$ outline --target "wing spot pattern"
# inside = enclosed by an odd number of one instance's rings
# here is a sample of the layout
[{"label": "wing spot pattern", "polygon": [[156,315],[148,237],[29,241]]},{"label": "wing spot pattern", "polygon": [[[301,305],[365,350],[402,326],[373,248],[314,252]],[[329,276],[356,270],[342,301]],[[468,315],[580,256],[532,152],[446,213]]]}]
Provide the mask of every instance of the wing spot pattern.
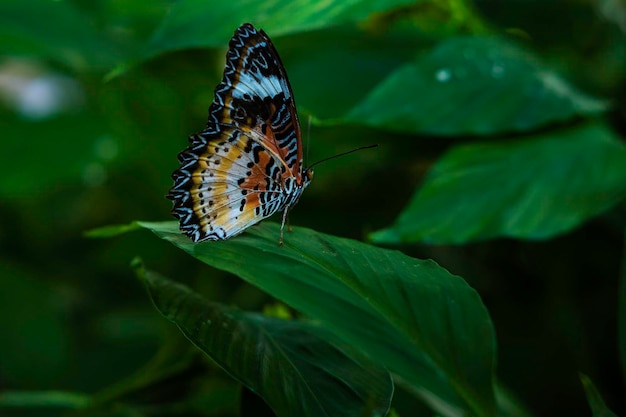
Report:
[{"label": "wing spot pattern", "polygon": [[245,23],[236,30],[230,42],[222,81],[216,87],[206,126],[202,132],[189,137],[190,146],[178,155],[181,166],[172,175],[174,184],[167,196],[173,200],[172,214],[180,220],[180,229],[194,241],[226,239],[239,233],[252,224],[295,204],[310,181],[309,176],[303,176],[300,131],[291,89],[278,54],[266,34]]}]

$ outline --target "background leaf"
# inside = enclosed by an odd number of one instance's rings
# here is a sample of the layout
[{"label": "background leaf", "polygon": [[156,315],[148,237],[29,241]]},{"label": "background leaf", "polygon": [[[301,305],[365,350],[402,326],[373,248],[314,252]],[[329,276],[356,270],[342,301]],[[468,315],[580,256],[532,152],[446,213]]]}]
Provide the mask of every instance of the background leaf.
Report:
[{"label": "background leaf", "polygon": [[322,323],[344,343],[357,348],[415,386],[428,391],[445,402],[471,410],[478,415],[489,416],[495,413],[493,395],[494,337],[489,316],[476,293],[462,280],[432,262],[413,259],[398,252],[381,249],[354,241],[321,234],[308,229],[298,228],[286,237],[284,247],[278,247],[279,225],[267,223],[251,228],[250,232],[237,239],[195,244],[179,233],[175,222],[159,223],[139,223],[209,265],[235,274]]},{"label": "background leaf", "polygon": [[372,13],[385,11],[414,2],[406,0],[378,0],[374,1],[350,0],[339,2],[321,2],[309,0],[296,2],[286,2],[278,0],[265,1],[245,0],[236,2],[225,0],[216,1],[209,3],[202,0],[184,0],[177,3],[155,33],[148,46],[146,55],[150,56],[177,49],[202,46],[223,46],[225,39],[230,39],[235,28],[244,23],[249,22],[269,33],[274,37],[289,33],[306,31],[353,22],[365,18]]},{"label": "background leaf", "polygon": [[156,307],[163,315],[178,326],[186,337],[225,369],[229,374],[262,397],[279,416],[364,416],[386,415],[389,409],[393,387],[389,374],[384,370],[366,362],[357,362],[338,349],[311,332],[312,325],[297,321],[284,320],[246,312],[207,301],[186,287],[168,280],[152,272],[139,268],[138,273],[143,280]]},{"label": "background leaf", "polygon": [[114,48],[107,40],[103,38],[87,15],[67,2],[63,1],[28,0],[19,2],[7,1],[0,2],[0,47],[5,55],[19,55],[33,57],[44,57],[56,60],[77,69],[94,68],[106,68],[112,65],[122,57],[118,48]]},{"label": "background leaf", "polygon": [[392,226],[371,235],[372,240],[381,243],[411,242],[422,241],[432,243],[460,243],[502,236],[530,239],[546,239],[570,229],[616,204],[626,196],[626,148],[607,127],[601,124],[590,124],[513,141],[470,144],[454,147],[441,158],[429,172],[423,184]]},{"label": "background leaf", "polygon": [[5,409],[22,407],[27,408],[41,408],[55,407],[73,409],[77,409],[85,406],[89,401],[90,397],[81,393],[54,391],[56,392],[48,391],[43,392],[31,391],[18,392],[16,391],[5,391],[0,394],[0,409]]},{"label": "background leaf", "polygon": [[483,37],[465,38],[456,37],[442,42],[428,54],[404,65],[391,74],[348,113],[343,121],[396,131],[425,134],[452,135],[491,134],[505,132],[524,131],[575,117],[598,114],[607,108],[606,102],[592,98],[576,89],[553,71],[540,64],[537,58],[527,51],[503,39]]},{"label": "background leaf", "polygon": [[586,393],[587,399],[592,410],[593,417],[618,417],[607,407],[602,398],[589,377],[581,373],[579,376]]}]

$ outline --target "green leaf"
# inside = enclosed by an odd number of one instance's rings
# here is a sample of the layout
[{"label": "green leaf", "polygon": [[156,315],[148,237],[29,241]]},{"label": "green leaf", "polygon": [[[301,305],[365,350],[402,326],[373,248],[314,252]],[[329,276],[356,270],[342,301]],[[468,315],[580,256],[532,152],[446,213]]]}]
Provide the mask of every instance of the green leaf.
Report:
[{"label": "green leaf", "polygon": [[238,1],[224,0],[208,2],[204,0],[184,0],[175,4],[169,14],[153,36],[147,48],[146,56],[150,57],[165,52],[184,48],[214,46],[225,46],[236,28],[244,22],[250,22],[263,29],[273,37],[290,33],[307,31],[359,21],[374,13],[388,10],[415,2],[407,0],[348,0],[340,2],[320,2],[316,0],[306,0],[295,2],[276,0],[242,0]]},{"label": "green leaf", "polygon": [[85,237],[94,238],[108,238],[120,235],[129,232],[133,231],[138,229],[140,227],[135,223],[129,223],[131,224],[113,225],[105,226],[94,229],[89,230],[84,233]]},{"label": "green leaf", "polygon": [[186,337],[225,369],[228,373],[262,397],[279,416],[344,416],[385,415],[389,409],[393,388],[390,376],[383,368],[357,362],[318,336],[312,325],[301,322],[272,318],[259,314],[247,313],[231,307],[209,302],[186,287],[139,267],[138,273],[145,283],[156,308],[169,320],[176,324]]},{"label": "green leaf", "polygon": [[96,68],[103,69],[108,67],[120,59],[119,48],[115,48],[112,43],[108,43],[102,35],[95,30],[95,26],[72,2],[64,1],[35,0],[0,2],[0,48],[4,55],[15,55],[54,59],[75,69]]},{"label": "green leaf", "polygon": [[90,401],[90,396],[81,393],[57,391],[4,391],[0,393],[0,409],[5,408],[41,408],[56,407],[74,409],[84,408]]},{"label": "green leaf", "polygon": [[[414,55],[417,48],[423,47],[427,39],[417,36],[402,36],[369,32],[364,32],[358,28],[342,26],[323,30],[281,37],[274,42],[282,57],[293,89],[301,116],[310,111],[318,118],[336,117],[348,111],[363,99],[364,95],[384,79],[392,68],[400,66]],[[337,92],[330,101],[329,92]],[[393,48],[388,47],[393,43]]]},{"label": "green leaf", "polygon": [[609,128],[601,124],[590,124],[585,126],[561,130],[514,141],[479,143],[454,147],[439,160],[426,176],[424,183],[392,226],[372,234],[371,239],[377,243],[422,242],[441,244],[456,244],[504,236],[527,239],[546,239],[569,230],[611,207],[626,196],[626,148]]},{"label": "green leaf", "polygon": [[593,417],[617,417],[606,405],[603,400],[600,394],[595,387],[592,382],[590,378],[585,374],[579,373],[579,377],[583,386],[585,390],[586,396],[593,413]]},{"label": "green leaf", "polygon": [[279,225],[268,222],[249,228],[247,233],[231,240],[194,244],[179,232],[175,222],[154,223],[138,222],[143,226],[209,265],[233,273],[320,322],[335,334],[341,342],[360,350],[401,377],[427,396],[437,398],[443,409],[453,407],[472,411],[477,416],[494,416],[493,378],[495,341],[491,320],[477,293],[460,278],[451,274],[432,261],[415,260],[396,251],[382,249],[355,241],[321,234],[305,228],[298,228],[286,236],[284,247],[278,247]]},{"label": "green leaf", "polygon": [[360,103],[347,114],[343,121],[396,131],[414,133],[444,135],[491,134],[501,132],[524,131],[578,116],[594,115],[607,109],[606,103],[583,94],[552,71],[540,64],[532,54],[501,39],[476,37],[472,38],[452,38],[443,42],[429,54],[401,67],[382,82]]},{"label": "green leaf", "polygon": [[503,386],[502,381],[497,381],[495,390],[498,413],[499,417],[532,417],[533,415],[527,410],[525,406],[508,387]]}]

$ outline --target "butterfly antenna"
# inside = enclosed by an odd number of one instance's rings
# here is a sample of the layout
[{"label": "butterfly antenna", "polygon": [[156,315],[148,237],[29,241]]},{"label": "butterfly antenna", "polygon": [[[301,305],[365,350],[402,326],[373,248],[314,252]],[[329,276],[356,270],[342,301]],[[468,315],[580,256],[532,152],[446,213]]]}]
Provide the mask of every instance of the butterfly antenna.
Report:
[{"label": "butterfly antenna", "polygon": [[310,133],[312,120],[312,116],[310,115],[309,114],[308,119],[307,133],[306,142],[306,151],[305,160],[308,160],[309,155],[310,143]]},{"label": "butterfly antenna", "polygon": [[374,148],[380,146],[377,144],[374,144],[370,145],[364,146],[354,149],[334,155],[323,159],[316,162],[309,166],[309,169],[313,168],[316,165],[329,160],[343,156],[362,150],[367,149]]}]

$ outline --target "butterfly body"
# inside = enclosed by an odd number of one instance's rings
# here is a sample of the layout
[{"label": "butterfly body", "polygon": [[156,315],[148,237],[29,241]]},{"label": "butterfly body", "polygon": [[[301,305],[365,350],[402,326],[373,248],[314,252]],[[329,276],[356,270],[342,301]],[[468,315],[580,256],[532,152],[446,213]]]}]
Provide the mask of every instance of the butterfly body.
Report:
[{"label": "butterfly body", "polygon": [[284,68],[274,47],[265,33],[245,23],[236,30],[229,46],[223,78],[216,88],[213,102],[210,107],[207,125],[203,131],[190,137],[190,146],[178,155],[181,166],[173,173],[174,185],[167,196],[175,203],[171,213],[179,220],[181,230],[195,242],[227,239],[240,233],[248,227],[278,212],[283,212],[280,242],[289,209],[295,205],[312,178],[313,172],[303,167],[301,136],[294,98]]}]

